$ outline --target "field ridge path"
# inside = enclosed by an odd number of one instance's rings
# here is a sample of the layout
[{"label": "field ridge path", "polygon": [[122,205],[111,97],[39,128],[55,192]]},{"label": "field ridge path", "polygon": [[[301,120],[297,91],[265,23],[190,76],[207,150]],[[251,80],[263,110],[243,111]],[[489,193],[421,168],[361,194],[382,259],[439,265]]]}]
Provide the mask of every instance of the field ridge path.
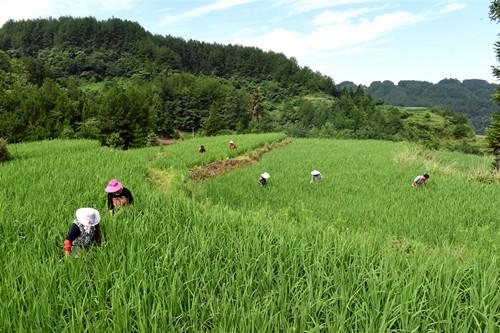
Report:
[{"label": "field ridge path", "polygon": [[222,176],[231,170],[258,162],[264,154],[278,148],[283,147],[292,143],[292,138],[285,138],[284,140],[269,144],[266,143],[263,147],[258,148],[245,154],[240,155],[234,158],[230,159],[216,161],[202,166],[195,166],[189,170],[189,179],[196,181],[202,181]]}]

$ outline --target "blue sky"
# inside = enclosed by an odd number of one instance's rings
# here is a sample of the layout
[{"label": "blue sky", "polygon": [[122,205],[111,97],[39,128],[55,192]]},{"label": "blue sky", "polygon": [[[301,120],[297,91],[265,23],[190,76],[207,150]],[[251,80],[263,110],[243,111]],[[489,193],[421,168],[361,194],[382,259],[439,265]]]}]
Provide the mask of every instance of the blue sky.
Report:
[{"label": "blue sky", "polygon": [[136,21],[153,33],[213,42],[247,45],[280,52],[297,59],[298,63],[330,76],[338,83],[347,80],[365,84],[380,80],[421,80],[436,82],[444,78],[470,79],[477,78],[497,83],[491,73],[491,66],[497,64],[493,48],[500,26],[489,20],[488,13],[489,0],[407,0],[403,1],[353,0],[192,0],[180,1],[134,0],[1,0],[0,25],[10,18],[15,19],[68,15],[77,16],[93,16],[99,19],[115,17]]}]

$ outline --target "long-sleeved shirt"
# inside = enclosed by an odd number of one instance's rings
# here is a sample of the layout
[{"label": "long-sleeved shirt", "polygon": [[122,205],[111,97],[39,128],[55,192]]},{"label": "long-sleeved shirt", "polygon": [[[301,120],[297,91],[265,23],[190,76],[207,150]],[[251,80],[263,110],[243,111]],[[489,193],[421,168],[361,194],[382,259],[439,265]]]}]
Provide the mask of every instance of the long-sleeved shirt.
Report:
[{"label": "long-sleeved shirt", "polygon": [[131,193],[127,188],[123,188],[120,192],[119,194],[115,193],[108,193],[108,209],[114,211],[114,209],[120,207],[129,205],[133,204],[134,201],[133,197]]},{"label": "long-sleeved shirt", "polygon": [[86,227],[75,221],[72,225],[64,242],[64,251],[71,252],[72,246],[75,245],[86,247],[90,245],[93,241],[99,246],[101,243],[101,232],[99,224],[95,226],[91,227]]}]

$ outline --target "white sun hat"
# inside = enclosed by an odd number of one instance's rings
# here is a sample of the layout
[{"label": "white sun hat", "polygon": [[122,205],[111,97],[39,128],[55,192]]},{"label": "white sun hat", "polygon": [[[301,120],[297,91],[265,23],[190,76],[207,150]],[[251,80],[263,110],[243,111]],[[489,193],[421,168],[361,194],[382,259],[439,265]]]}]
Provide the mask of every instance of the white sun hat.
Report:
[{"label": "white sun hat", "polygon": [[320,171],[316,170],[313,170],[311,173],[311,175],[316,176],[316,175],[320,175]]},{"label": "white sun hat", "polygon": [[266,180],[270,178],[270,177],[269,173],[265,172],[260,175],[260,176],[265,179],[266,179]]},{"label": "white sun hat", "polygon": [[230,144],[234,143],[234,141],[230,140],[232,141],[229,141]]},{"label": "white sun hat", "polygon": [[100,212],[93,208],[79,208],[76,212],[76,218],[78,222],[85,226],[90,227],[99,224],[100,220]]}]

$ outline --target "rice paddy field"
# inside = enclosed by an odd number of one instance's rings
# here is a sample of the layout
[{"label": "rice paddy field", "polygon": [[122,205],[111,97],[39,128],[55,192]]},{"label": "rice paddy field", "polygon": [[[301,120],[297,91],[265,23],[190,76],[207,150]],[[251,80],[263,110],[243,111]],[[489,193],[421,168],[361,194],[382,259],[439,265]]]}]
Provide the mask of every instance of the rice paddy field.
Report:
[{"label": "rice paddy field", "polygon": [[[500,332],[500,270],[499,266],[500,222],[500,186],[479,181],[491,166],[490,158],[426,150],[403,142],[298,139],[263,155],[260,161],[202,182],[189,179],[189,169],[244,154],[262,146],[286,139],[281,133],[192,139],[170,146],[124,151],[102,148],[94,141],[45,141],[8,146],[16,159],[0,166],[0,331],[42,332],[274,332]],[[63,242],[78,207],[94,207],[102,213],[103,246],[90,248],[78,258],[63,258]],[[135,206],[108,217],[104,189],[110,178],[118,178],[134,194]],[[410,185],[414,176],[426,172],[431,174],[428,186],[415,190]],[[323,181],[312,184],[308,181],[313,168],[322,171]],[[265,170],[272,175],[266,187],[258,186],[258,175]],[[228,150],[228,140],[236,141],[238,152]],[[207,154],[197,154],[199,144],[205,144]]]}]

